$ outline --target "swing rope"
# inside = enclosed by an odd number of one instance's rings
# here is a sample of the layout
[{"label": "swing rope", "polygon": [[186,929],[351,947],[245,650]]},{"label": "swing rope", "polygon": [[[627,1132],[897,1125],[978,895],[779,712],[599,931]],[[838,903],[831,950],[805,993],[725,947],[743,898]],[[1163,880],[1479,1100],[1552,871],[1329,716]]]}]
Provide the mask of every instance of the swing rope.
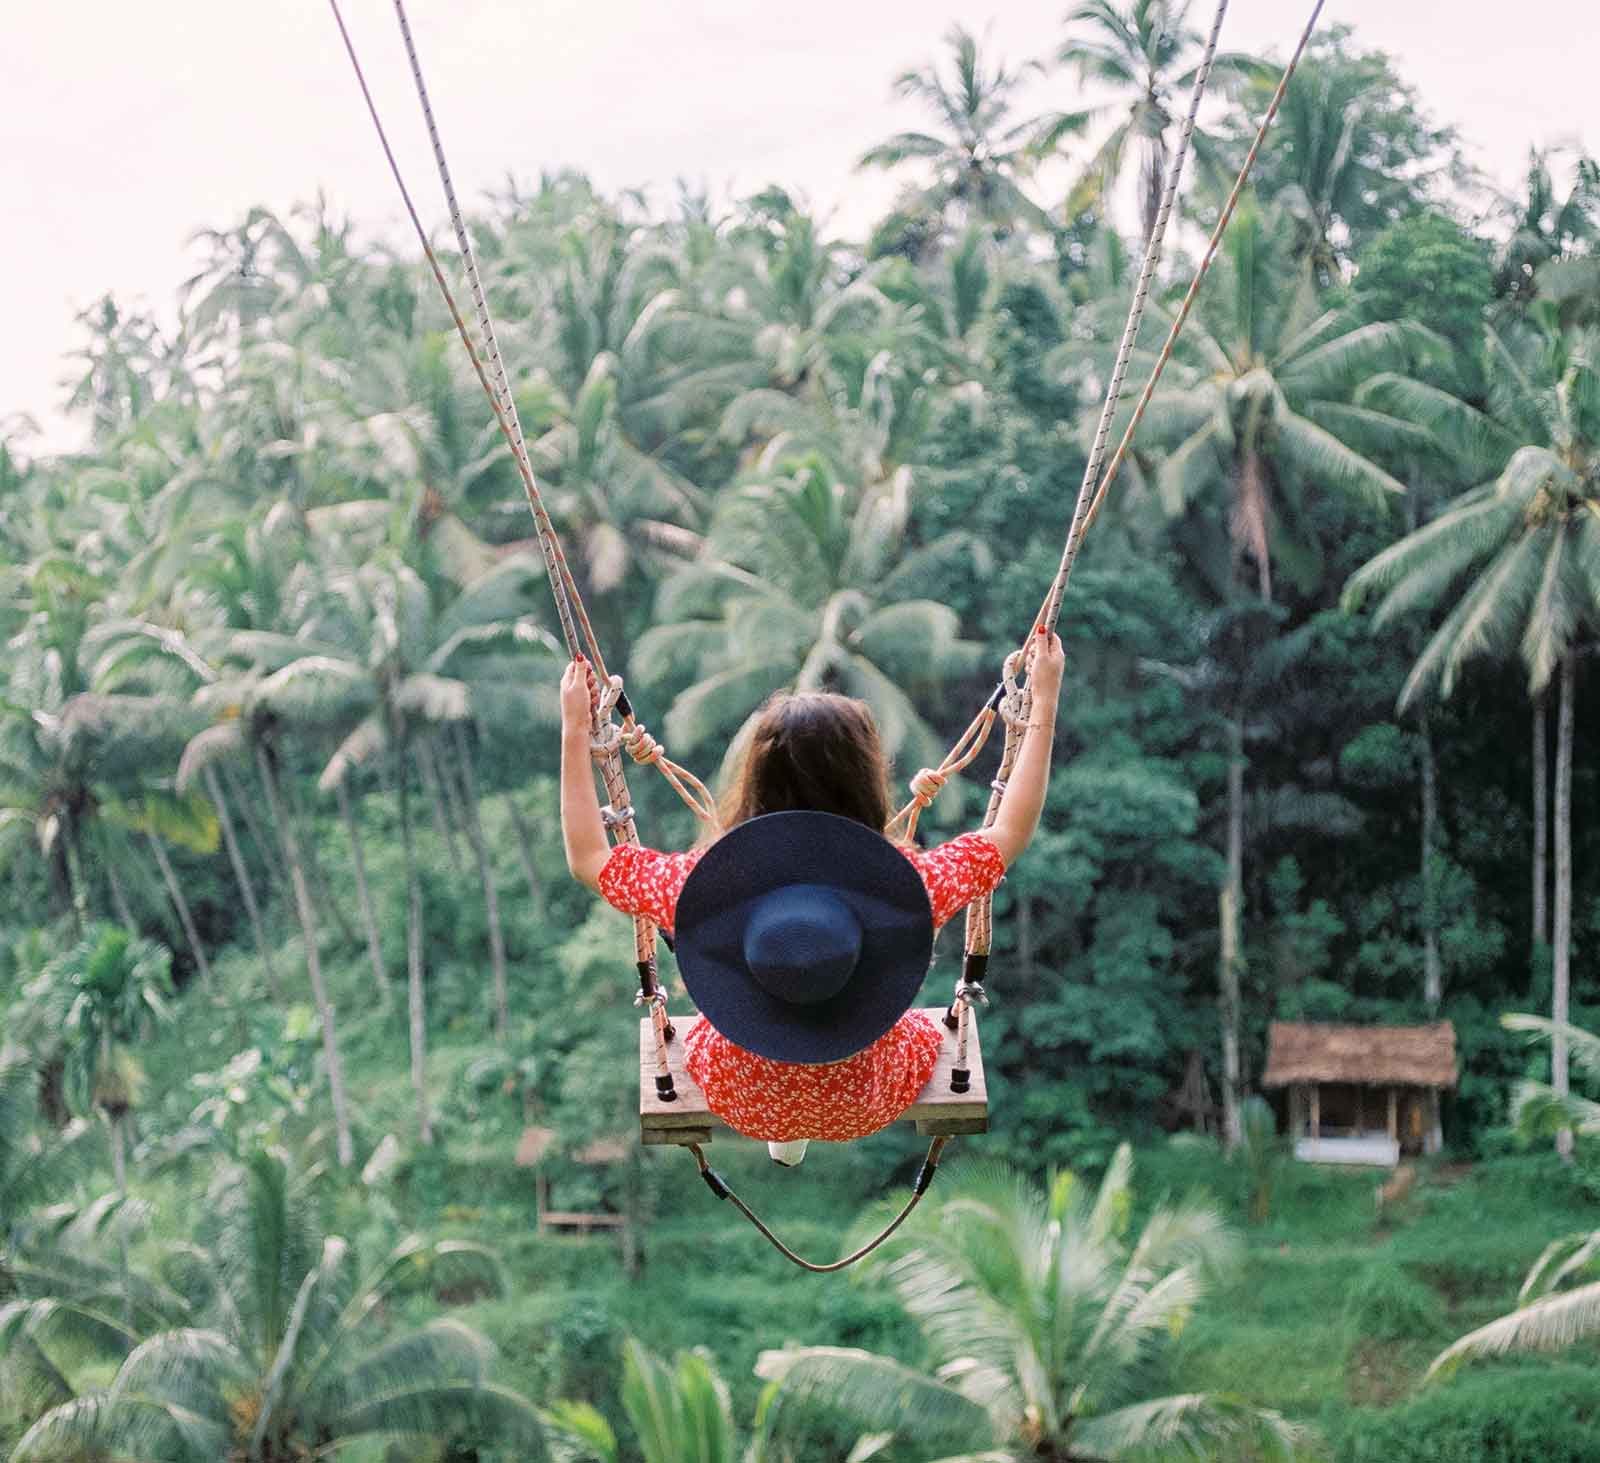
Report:
[{"label": "swing rope", "polygon": [[[1202,288],[1274,119],[1317,25],[1326,0],[1316,1],[1261,121],[1133,413],[1102,477],[1101,462],[1172,206],[1205,79],[1211,65],[1227,0],[1221,0],[1174,158],[1106,394],[1096,434],[1058,570],[1034,624],[1054,630],[1068,581],[1083,541],[1131,449],[1132,442]],[[1007,657],[1001,685],[938,769],[922,769],[912,780],[913,797],[892,823],[914,829],[918,813],[930,803],[952,772],[971,763],[986,740],[1001,707],[1007,734],[982,827],[991,827],[1026,732],[1032,700],[1027,687],[1016,684],[1016,669],[1025,652],[1017,651]],[[952,1085],[963,1080],[967,1039],[967,1015],[972,1004],[987,1004],[984,984],[992,941],[992,896],[983,896],[967,907],[964,969],[945,1018],[946,1026],[960,1034]]]},{"label": "swing rope", "polygon": [[905,1222],[921,1202],[932,1183],[942,1153],[950,1138],[945,1135],[933,1138],[909,1199],[891,1221],[872,1239],[846,1256],[829,1263],[819,1263],[806,1260],[779,1238],[710,1165],[699,1143],[688,1145],[697,1163],[701,1177],[717,1198],[730,1201],[772,1247],[797,1267],[816,1274],[835,1273],[853,1265],[883,1245]]},{"label": "swing rope", "polygon": [[[591,712],[591,747],[610,801],[602,811],[606,828],[618,844],[639,842],[622,760],[624,751],[639,765],[654,765],[701,821],[716,826],[715,801],[703,782],[671,759],[633,714],[620,676],[610,674],[534,474],[472,244],[457,200],[403,0],[393,2],[473,302],[483,350],[477,347],[414,206],[336,0],[328,0],[386,159],[426,259],[522,480],[568,652],[576,660],[586,649],[599,681]],[[1259,128],[1136,408],[1108,465],[1104,455],[1159,260],[1201,101],[1207,88],[1228,0],[1219,0],[1118,348],[1057,573],[1036,619],[1036,627],[1054,631],[1071,571],[1082,543],[1125,459],[1224,235],[1264,141],[1326,1],[1317,1]],[[1032,689],[1023,679],[1026,651],[1019,649],[1006,656],[1000,684],[938,768],[923,768],[911,779],[912,800],[891,819],[886,835],[908,841],[915,835],[918,818],[948,782],[976,759],[998,718],[1007,729],[1000,764],[982,826],[991,827],[1028,728]],[[827,1265],[807,1261],[782,1242],[709,1165],[699,1144],[689,1144],[703,1179],[718,1197],[730,1201],[787,1260],[815,1274],[841,1271],[880,1247],[905,1221],[927,1193],[948,1137],[933,1140],[908,1202],[882,1232],[851,1254]],[[964,971],[944,1021],[959,1034],[951,1090],[968,1090],[969,1008],[986,1000],[983,985],[992,938],[992,899],[987,896],[968,906]],[[648,1007],[655,1032],[657,1092],[666,1101],[675,1098],[666,1045],[674,1036],[656,974],[654,924],[635,915],[636,961],[641,983],[635,1004]]]}]

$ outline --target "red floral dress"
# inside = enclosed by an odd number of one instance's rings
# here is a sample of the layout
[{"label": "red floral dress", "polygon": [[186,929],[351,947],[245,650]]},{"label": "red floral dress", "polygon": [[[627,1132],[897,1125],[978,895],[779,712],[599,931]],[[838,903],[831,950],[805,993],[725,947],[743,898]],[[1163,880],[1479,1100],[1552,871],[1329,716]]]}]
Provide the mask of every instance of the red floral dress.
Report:
[{"label": "red floral dress", "polygon": [[[699,1017],[684,1034],[686,1069],[714,1113],[743,1135],[775,1143],[807,1138],[843,1141],[864,1137],[895,1121],[915,1100],[935,1068],[943,1034],[935,1023],[913,1010],[868,1048],[841,1061],[825,1064],[786,1063],[760,1056],[734,1044]],[[680,892],[702,851],[663,853],[631,843],[614,846],[598,880],[601,896],[623,913],[644,915],[670,933]],[[996,888],[1005,870],[995,843],[975,831],[928,850],[906,845],[902,850],[924,879],[936,929],[972,901]]]}]

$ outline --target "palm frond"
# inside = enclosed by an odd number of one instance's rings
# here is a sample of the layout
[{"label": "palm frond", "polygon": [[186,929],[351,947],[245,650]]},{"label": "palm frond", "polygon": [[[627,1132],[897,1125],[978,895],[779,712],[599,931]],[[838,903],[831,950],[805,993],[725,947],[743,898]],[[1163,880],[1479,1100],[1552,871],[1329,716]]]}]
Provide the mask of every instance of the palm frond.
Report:
[{"label": "palm frond", "polygon": [[808,1347],[762,1352],[756,1364],[756,1375],[774,1384],[763,1404],[761,1421],[765,1434],[776,1439],[803,1435],[808,1415],[817,1408],[842,1414],[863,1429],[891,1432],[903,1440],[915,1439],[950,1447],[982,1448],[997,1443],[986,1412],[957,1391],[927,1377],[895,1359],[852,1348]]},{"label": "palm frond", "polygon": [[1433,1360],[1423,1378],[1424,1384],[1445,1380],[1469,1360],[1515,1353],[1561,1350],[1600,1331],[1600,1281],[1533,1302],[1461,1337]]}]

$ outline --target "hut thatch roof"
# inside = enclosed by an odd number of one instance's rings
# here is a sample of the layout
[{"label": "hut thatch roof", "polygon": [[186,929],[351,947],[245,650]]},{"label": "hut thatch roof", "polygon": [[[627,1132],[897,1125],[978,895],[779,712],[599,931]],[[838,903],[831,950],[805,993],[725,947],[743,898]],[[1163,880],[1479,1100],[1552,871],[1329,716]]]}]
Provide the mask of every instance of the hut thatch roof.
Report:
[{"label": "hut thatch roof", "polygon": [[1457,1080],[1454,1027],[1448,1021],[1420,1026],[1356,1026],[1275,1022],[1270,1027],[1268,1064],[1261,1085],[1278,1088],[1295,1083],[1338,1083],[1453,1088]]},{"label": "hut thatch roof", "polygon": [[530,1126],[523,1129],[515,1158],[516,1165],[522,1167],[533,1167],[539,1164],[555,1143],[556,1135],[551,1128]]}]

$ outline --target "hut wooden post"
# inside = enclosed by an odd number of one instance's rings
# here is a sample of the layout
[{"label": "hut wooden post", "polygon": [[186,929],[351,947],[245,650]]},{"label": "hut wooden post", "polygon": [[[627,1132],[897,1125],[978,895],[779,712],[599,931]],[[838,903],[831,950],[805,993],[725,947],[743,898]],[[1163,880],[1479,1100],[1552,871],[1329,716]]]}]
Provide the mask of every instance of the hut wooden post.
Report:
[{"label": "hut wooden post", "polygon": [[1320,1085],[1313,1082],[1310,1086],[1310,1114],[1311,1136],[1314,1140],[1320,1138]]},{"label": "hut wooden post", "polygon": [[1292,1083],[1289,1089],[1289,1131],[1292,1139],[1298,1139],[1302,1134],[1304,1119],[1304,1094],[1302,1084]]},{"label": "hut wooden post", "polygon": [[1398,1141],[1397,1089],[1391,1085],[1387,1090],[1387,1131],[1390,1141]]},{"label": "hut wooden post", "polygon": [[1427,1098],[1429,1117],[1429,1125],[1424,1142],[1424,1153],[1431,1154],[1439,1152],[1442,1147],[1442,1129],[1440,1095],[1438,1087],[1430,1087]]}]

